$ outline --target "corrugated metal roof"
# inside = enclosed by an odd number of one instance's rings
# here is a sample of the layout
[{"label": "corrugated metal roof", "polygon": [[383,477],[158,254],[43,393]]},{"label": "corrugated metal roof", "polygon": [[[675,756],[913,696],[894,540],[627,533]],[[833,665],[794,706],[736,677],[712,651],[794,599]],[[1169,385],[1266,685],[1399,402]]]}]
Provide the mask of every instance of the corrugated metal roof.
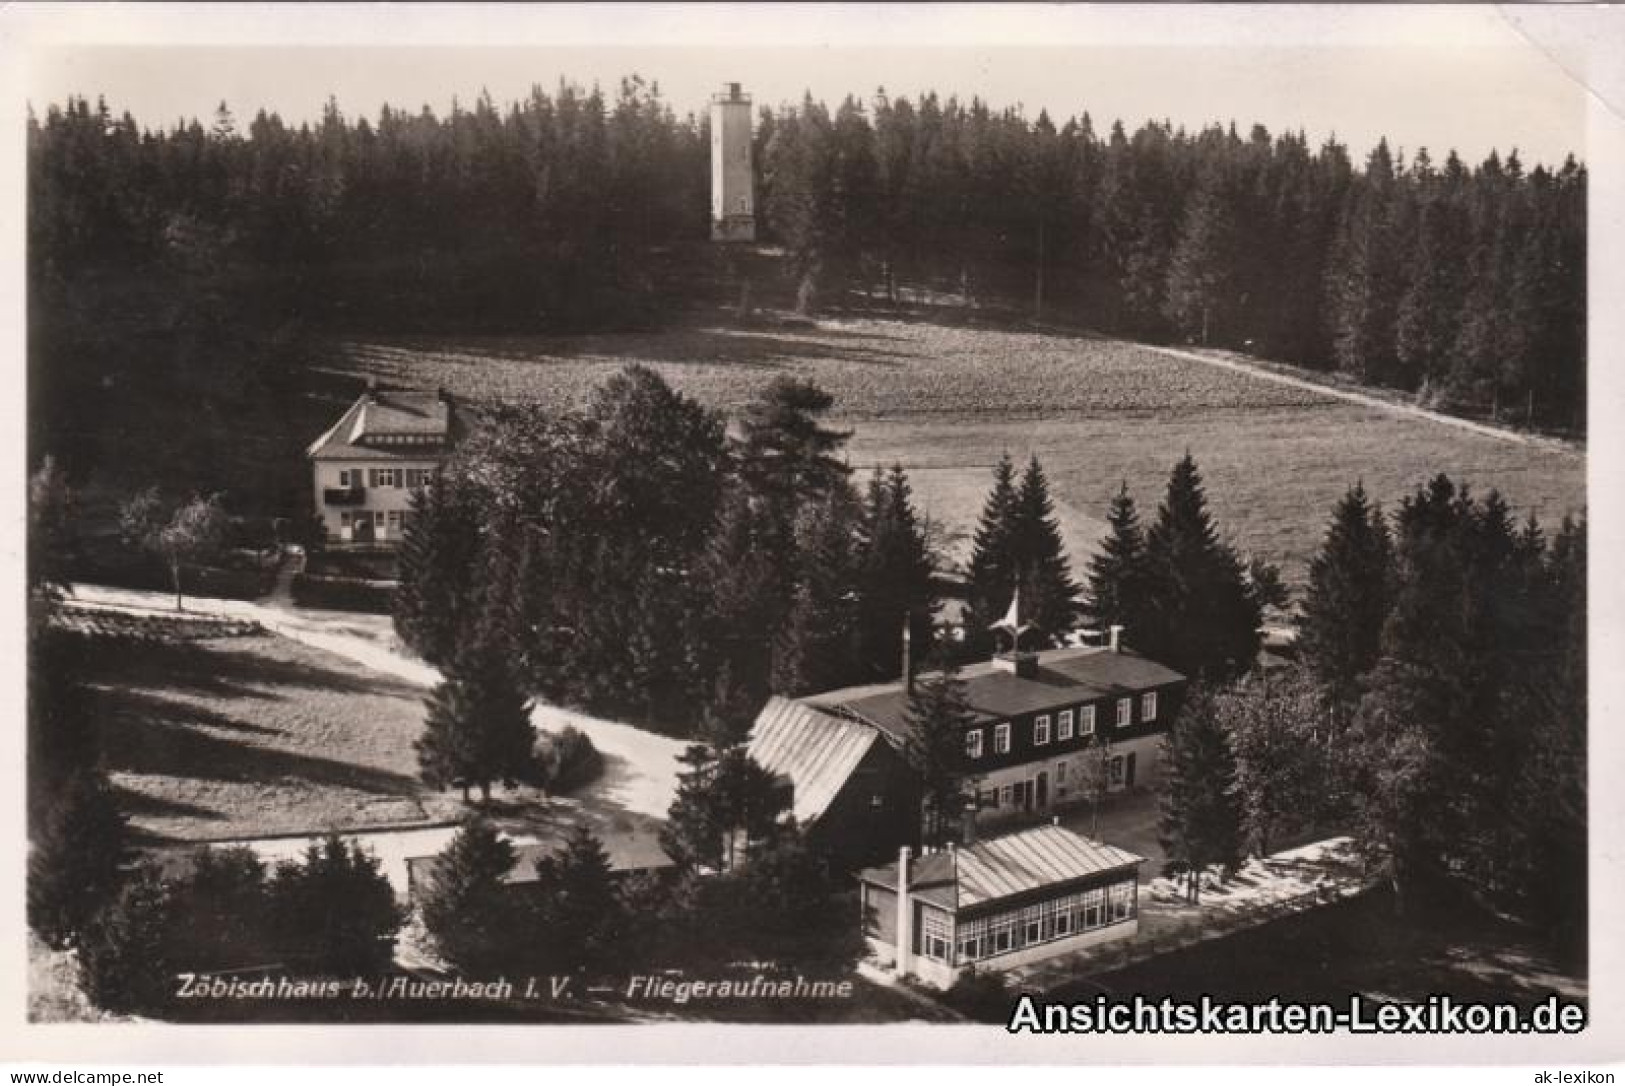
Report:
[{"label": "corrugated metal roof", "polygon": [[[1182,681],[1184,675],[1127,649],[1117,652],[1097,646],[1054,650],[1038,654],[1038,671],[1030,678],[995,669],[990,660],[971,665],[961,671],[971,709],[983,721],[992,721],[1119,696]],[[874,724],[898,742],[909,735],[908,698],[900,682],[830,691],[804,700],[821,707],[844,710]]]},{"label": "corrugated metal roof", "polygon": [[803,703],[775,696],[763,707],[754,724],[748,748],[751,757],[768,770],[788,778],[793,786],[792,813],[799,822],[808,823],[820,818],[876,740],[876,733],[870,728],[825,714]]},{"label": "corrugated metal roof", "polygon": [[[986,839],[970,846],[926,855],[913,864],[910,879],[911,894],[933,903],[963,909],[1109,872],[1133,868],[1145,858],[1103,842],[1090,839],[1058,825],[1044,825],[1015,833]],[[872,884],[896,888],[897,864],[864,871],[861,877]]]}]

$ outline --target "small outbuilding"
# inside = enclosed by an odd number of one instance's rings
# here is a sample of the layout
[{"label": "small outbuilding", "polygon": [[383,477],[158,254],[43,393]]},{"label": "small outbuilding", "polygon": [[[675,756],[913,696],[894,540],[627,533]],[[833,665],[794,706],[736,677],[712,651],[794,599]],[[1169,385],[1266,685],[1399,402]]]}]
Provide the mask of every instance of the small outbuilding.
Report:
[{"label": "small outbuilding", "polygon": [[1111,940],[1131,937],[1138,932],[1138,873],[1144,858],[1053,824],[916,857],[904,846],[896,863],[863,871],[859,877],[861,921],[870,953],[897,972],[946,989],[967,969],[1001,970],[1045,959]]}]

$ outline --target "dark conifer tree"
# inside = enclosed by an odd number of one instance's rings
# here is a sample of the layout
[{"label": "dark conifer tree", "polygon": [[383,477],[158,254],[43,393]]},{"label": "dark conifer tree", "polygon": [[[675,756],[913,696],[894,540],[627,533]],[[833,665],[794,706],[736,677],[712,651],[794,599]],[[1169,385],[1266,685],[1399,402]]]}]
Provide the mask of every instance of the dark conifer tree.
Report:
[{"label": "dark conifer tree", "polygon": [[1357,696],[1359,678],[1374,666],[1380,654],[1382,630],[1392,601],[1394,577],[1392,550],[1382,509],[1368,501],[1363,485],[1356,483],[1335,507],[1325,540],[1310,566],[1309,581],[1299,622],[1298,645],[1305,662],[1337,701],[1350,706]]},{"label": "dark conifer tree", "polygon": [[535,933],[541,966],[551,970],[611,967],[617,962],[626,936],[627,916],[613,878],[609,858],[598,838],[584,825],[576,825],[557,854],[543,858],[536,863],[537,880],[532,896],[534,915],[531,928]]},{"label": "dark conifer tree", "polygon": [[773,691],[794,696],[846,686],[862,673],[857,667],[856,644],[859,599],[856,588],[859,579],[858,548],[861,512],[849,486],[843,485],[823,500],[804,509],[797,528],[798,583],[790,614],[775,646]]},{"label": "dark conifer tree", "polygon": [[83,769],[74,774],[55,798],[28,861],[27,912],[30,926],[43,941],[55,948],[69,947],[83,934],[96,911],[113,898],[124,881],[131,856],[126,817],[117,809],[107,777],[98,770]]},{"label": "dark conifer tree", "polygon": [[531,706],[520,685],[504,646],[491,638],[482,638],[466,648],[426,701],[427,711],[423,735],[415,742],[423,782],[435,788],[459,787],[467,803],[471,787],[479,786],[483,801],[489,801],[491,784],[498,781],[510,787],[532,775],[534,731],[529,719]]},{"label": "dark conifer tree", "polygon": [[994,647],[990,626],[1006,613],[1017,578],[1013,550],[1014,527],[1018,514],[1018,498],[1014,465],[1007,451],[994,468],[994,481],[975,530],[972,553],[966,571],[967,601],[964,613],[965,634],[964,645],[966,654],[973,658],[987,655]]},{"label": "dark conifer tree", "polygon": [[381,868],[378,859],[356,842],[347,843],[335,834],[309,846],[300,861],[283,862],[276,869],[270,884],[271,910],[279,943],[285,952],[317,973],[371,977],[385,970],[392,961],[396,936],[409,916]]},{"label": "dark conifer tree", "polygon": [[1245,582],[1241,563],[1231,548],[1220,540],[1208,509],[1200,473],[1189,452],[1173,469],[1158,518],[1146,536],[1144,620],[1126,636],[1137,649],[1194,679],[1221,683],[1252,668],[1261,642],[1261,614],[1258,601]]},{"label": "dark conifer tree", "polygon": [[935,657],[928,672],[919,676],[907,698],[907,717],[910,729],[903,746],[903,756],[918,781],[922,799],[921,842],[939,848],[955,837],[966,800],[975,794],[968,786],[965,752],[965,732],[977,719],[968,701],[967,688],[946,652]]},{"label": "dark conifer tree", "polygon": [[1231,311],[1232,282],[1239,270],[1234,237],[1235,232],[1220,167],[1216,163],[1205,172],[1186,209],[1180,233],[1169,263],[1164,312],[1182,338],[1205,346],[1228,329],[1234,320]]},{"label": "dark conifer tree", "polygon": [[172,899],[170,889],[155,866],[143,865],[104,902],[100,902],[83,935],[78,956],[81,980],[86,995],[95,1006],[116,1013],[160,1013],[175,995],[175,962],[172,956]]},{"label": "dark conifer tree", "polygon": [[1049,493],[1047,479],[1035,455],[1023,473],[1017,496],[1011,544],[1013,561],[1019,571],[1024,613],[1034,623],[1041,637],[1053,644],[1058,642],[1075,626],[1080,588],[1073,579]]},{"label": "dark conifer tree", "polygon": [[465,822],[438,857],[432,876],[417,904],[424,926],[440,956],[463,971],[479,975],[501,970],[512,955],[515,941],[533,936],[519,927],[519,917],[512,893],[506,881],[516,864],[515,848],[483,819],[475,818]]},{"label": "dark conifer tree", "polygon": [[1133,500],[1124,481],[1112,500],[1108,516],[1109,533],[1101,542],[1100,549],[1089,561],[1087,593],[1082,609],[1083,615],[1097,631],[1105,632],[1113,625],[1140,627],[1144,621],[1145,538]]},{"label": "dark conifer tree", "polygon": [[891,678],[901,674],[902,630],[907,622],[915,660],[930,652],[934,613],[939,602],[932,582],[933,564],[922,526],[914,509],[907,476],[899,464],[883,475],[877,468],[871,480],[865,505],[860,553],[858,653],[861,664],[872,678]]},{"label": "dark conifer tree", "polygon": [[480,601],[481,528],[479,511],[468,483],[443,474],[426,487],[414,493],[398,556],[400,583],[395,594],[394,625],[403,642],[431,664],[442,665],[450,661],[471,631]]},{"label": "dark conifer tree", "polygon": [[1221,865],[1228,871],[1239,865],[1243,852],[1243,814],[1237,792],[1235,758],[1211,700],[1201,688],[1193,691],[1163,744],[1164,783],[1160,806],[1158,835],[1169,859],[1187,872],[1187,891],[1190,901],[1199,901],[1201,872],[1210,865]]}]

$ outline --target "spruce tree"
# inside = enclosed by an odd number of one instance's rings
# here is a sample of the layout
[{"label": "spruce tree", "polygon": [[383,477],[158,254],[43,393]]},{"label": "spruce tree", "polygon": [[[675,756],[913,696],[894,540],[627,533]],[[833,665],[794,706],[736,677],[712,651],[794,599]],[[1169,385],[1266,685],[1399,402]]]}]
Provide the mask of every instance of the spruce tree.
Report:
[{"label": "spruce tree", "polygon": [[799,582],[789,615],[774,645],[772,690],[794,697],[836,688],[856,682],[861,674],[857,666],[858,599],[855,589],[858,579],[857,535],[859,514],[849,490],[843,487],[824,501],[811,506],[803,514],[798,531]]},{"label": "spruce tree", "polygon": [[919,518],[914,510],[907,475],[899,464],[884,475],[877,469],[870,483],[864,516],[859,577],[859,658],[868,675],[879,680],[900,675],[904,622],[908,624],[916,660],[930,652],[933,618],[938,603],[933,580],[934,565]]},{"label": "spruce tree", "polygon": [[1124,481],[1112,500],[1108,516],[1109,533],[1101,542],[1099,551],[1089,560],[1087,595],[1082,607],[1083,616],[1096,630],[1104,632],[1114,625],[1138,628],[1144,619],[1145,538],[1132,497]]},{"label": "spruce tree", "polygon": [[1073,579],[1049,493],[1047,479],[1035,455],[1023,473],[1016,501],[1016,513],[1012,535],[1013,556],[1019,571],[1024,610],[1044,639],[1053,644],[1059,642],[1075,625],[1080,588]]},{"label": "spruce tree", "polygon": [[972,658],[989,655],[995,640],[990,628],[1007,611],[1016,580],[1012,542],[1018,511],[1018,497],[1014,464],[1006,451],[994,469],[994,480],[975,530],[972,553],[966,569],[967,599],[964,615],[965,636],[963,644],[966,654]]},{"label": "spruce tree", "polygon": [[1357,482],[1336,505],[1323,545],[1309,566],[1309,581],[1298,626],[1298,645],[1304,660],[1334,698],[1348,706],[1357,698],[1359,678],[1374,666],[1380,654],[1382,630],[1392,601],[1394,573],[1392,549],[1381,508],[1369,502],[1362,485]]},{"label": "spruce tree", "polygon": [[929,672],[921,675],[908,695],[906,716],[910,727],[903,746],[903,756],[918,782],[922,800],[921,841],[937,848],[954,837],[967,795],[964,737],[967,729],[978,719],[969,704],[966,686],[946,653],[939,653]]},{"label": "spruce tree", "polygon": [[442,665],[452,659],[470,630],[480,599],[478,590],[481,545],[480,518],[468,483],[444,474],[414,493],[398,554],[399,582],[395,595],[394,626],[402,641],[432,665]]},{"label": "spruce tree", "polygon": [[501,969],[511,954],[518,920],[512,892],[505,881],[516,865],[515,848],[484,819],[475,818],[465,822],[438,857],[432,877],[418,901],[421,919],[440,956],[461,970],[479,975]]},{"label": "spruce tree", "polygon": [[319,843],[311,843],[299,861],[285,861],[276,867],[269,889],[274,928],[282,950],[316,972],[334,975],[375,975],[385,970],[392,961],[396,937],[409,913],[398,902],[394,890],[382,872],[378,859],[356,842],[347,842],[334,833]]},{"label": "spruce tree", "polygon": [[625,911],[614,882],[608,856],[601,843],[585,825],[577,825],[557,854],[543,858],[536,863],[537,880],[532,897],[534,912],[533,926],[540,966],[552,970],[610,967],[616,963],[627,925]]},{"label": "spruce tree", "polygon": [[1261,613],[1258,601],[1245,582],[1242,566],[1234,551],[1220,540],[1208,509],[1200,473],[1189,452],[1173,469],[1158,519],[1146,536],[1145,616],[1138,629],[1130,629],[1127,636],[1143,653],[1191,677],[1219,683],[1251,669],[1261,642]]},{"label": "spruce tree", "polygon": [[798,378],[782,375],[775,378],[742,412],[736,453],[741,477],[754,495],[766,500],[788,525],[802,505],[824,499],[845,483],[851,469],[838,457],[851,433],[823,427],[821,420],[835,403],[832,396],[814,383]]},{"label": "spruce tree", "polygon": [[1222,176],[1217,168],[1207,171],[1189,202],[1167,272],[1167,295],[1163,311],[1183,338],[1204,345],[1222,336],[1230,319],[1231,282],[1236,264],[1234,226],[1226,201]]},{"label": "spruce tree", "polygon": [[479,786],[483,801],[488,801],[493,781],[511,787],[530,776],[533,766],[534,730],[529,721],[531,708],[502,646],[493,638],[481,638],[464,650],[426,701],[427,711],[423,733],[415,743],[422,780],[432,788],[460,787],[467,803],[470,787]]},{"label": "spruce tree", "polygon": [[51,807],[28,860],[27,909],[29,924],[45,943],[58,949],[73,945],[97,910],[112,899],[125,879],[131,853],[126,819],[115,803],[109,782],[99,770],[85,769],[73,774]]},{"label": "spruce tree", "polygon": [[682,867],[730,870],[748,858],[749,852],[776,837],[783,816],[791,809],[793,794],[789,782],[760,766],[742,745],[720,750],[702,746],[691,746],[679,760],[690,768],[679,774],[678,791],[660,835],[663,850]]},{"label": "spruce tree", "polygon": [[1212,700],[1202,688],[1194,690],[1163,743],[1164,780],[1159,812],[1158,837],[1170,861],[1182,866],[1188,875],[1187,892],[1192,903],[1199,900],[1201,871],[1214,863],[1233,871],[1242,858],[1243,826],[1242,808],[1237,799],[1236,761]]},{"label": "spruce tree", "polygon": [[162,1010],[174,995],[176,963],[172,955],[174,928],[171,892],[155,865],[143,865],[107,900],[99,903],[82,936],[78,958],[84,994],[99,1008],[118,1013],[151,1013]]}]

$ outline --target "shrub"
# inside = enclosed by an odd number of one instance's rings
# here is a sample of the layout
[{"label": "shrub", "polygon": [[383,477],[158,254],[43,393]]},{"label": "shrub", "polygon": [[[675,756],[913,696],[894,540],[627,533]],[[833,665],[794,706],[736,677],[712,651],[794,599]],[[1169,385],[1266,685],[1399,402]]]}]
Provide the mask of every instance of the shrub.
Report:
[{"label": "shrub", "polygon": [[603,759],[586,734],[572,726],[567,726],[558,732],[544,732],[539,735],[534,750],[538,783],[552,793],[568,793],[595,781],[603,772]]},{"label": "shrub", "polygon": [[322,577],[301,573],[293,578],[291,586],[292,597],[296,606],[384,614],[392,613],[395,583],[338,577]]},{"label": "shrub", "polygon": [[1004,974],[994,971],[980,971],[973,968],[961,974],[944,996],[944,1003],[977,1022],[1007,1024],[1016,998]]}]

